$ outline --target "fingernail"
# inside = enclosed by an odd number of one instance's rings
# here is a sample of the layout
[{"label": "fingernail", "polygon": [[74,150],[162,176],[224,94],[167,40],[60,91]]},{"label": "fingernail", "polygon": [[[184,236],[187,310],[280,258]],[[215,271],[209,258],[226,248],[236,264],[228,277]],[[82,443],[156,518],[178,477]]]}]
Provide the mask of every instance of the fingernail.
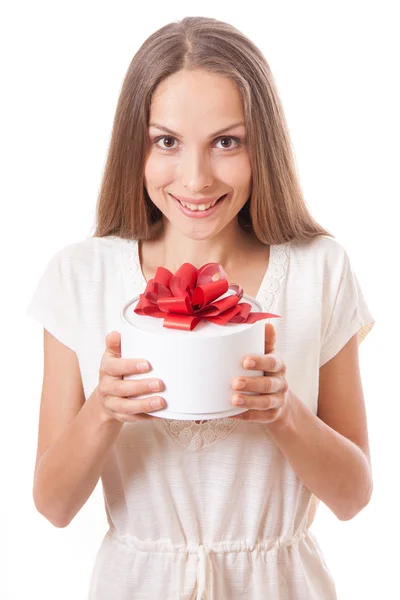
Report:
[{"label": "fingernail", "polygon": [[162,400],[160,399],[155,399],[151,401],[150,404],[152,408],[160,408],[162,405]]},{"label": "fingernail", "polygon": [[138,363],[137,364],[137,369],[140,371],[144,371],[148,370],[148,366],[149,366],[147,362],[140,362]]},{"label": "fingernail", "polygon": [[235,396],[234,399],[234,404],[237,405],[243,405],[244,403],[245,402],[243,397],[241,396]]},{"label": "fingernail", "polygon": [[160,384],[158,380],[153,380],[149,382],[149,388],[155,391],[158,390],[162,389],[161,388]]},{"label": "fingernail", "polygon": [[244,389],[246,385],[246,382],[243,380],[239,380],[234,383],[234,389]]},{"label": "fingernail", "polygon": [[249,367],[254,367],[256,363],[255,364],[255,360],[248,358],[246,359],[245,360],[244,365],[246,368]]}]

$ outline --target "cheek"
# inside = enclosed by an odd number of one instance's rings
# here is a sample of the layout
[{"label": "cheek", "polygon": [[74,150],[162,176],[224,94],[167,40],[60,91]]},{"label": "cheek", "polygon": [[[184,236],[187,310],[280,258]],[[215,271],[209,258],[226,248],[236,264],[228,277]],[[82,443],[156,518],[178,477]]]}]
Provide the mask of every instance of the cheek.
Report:
[{"label": "cheek", "polygon": [[[239,154],[236,156],[232,156],[228,158],[224,157],[220,160],[216,160],[212,166],[214,173],[214,177],[218,180],[230,186],[234,189],[250,191],[251,187],[252,173],[250,160],[248,154]],[[146,187],[155,188],[163,186],[168,184],[176,178],[179,167],[177,162],[152,154],[148,159],[145,166],[144,175]]]},{"label": "cheek", "polygon": [[165,184],[171,175],[172,171],[171,167],[168,163],[168,161],[158,159],[156,156],[151,156],[146,163],[144,173],[145,180],[147,184],[151,187],[156,187]]},{"label": "cheek", "polygon": [[226,182],[233,188],[238,190],[249,187],[251,185],[252,173],[251,166],[248,157],[245,155],[239,155],[235,157],[232,157],[228,160],[220,161],[216,170],[219,179]]}]

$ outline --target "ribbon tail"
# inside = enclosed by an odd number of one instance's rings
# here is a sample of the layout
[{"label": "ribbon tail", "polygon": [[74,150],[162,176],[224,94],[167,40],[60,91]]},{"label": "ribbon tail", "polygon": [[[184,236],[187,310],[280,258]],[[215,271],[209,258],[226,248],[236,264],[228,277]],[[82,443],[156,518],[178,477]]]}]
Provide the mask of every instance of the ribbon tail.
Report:
[{"label": "ribbon tail", "polygon": [[163,326],[164,327],[184,331],[192,331],[200,321],[199,317],[188,315],[183,315],[167,314],[164,319]]},{"label": "ribbon tail", "polygon": [[254,312],[250,312],[245,322],[251,324],[263,319],[272,318],[282,318],[278,315],[277,315],[270,313]]}]

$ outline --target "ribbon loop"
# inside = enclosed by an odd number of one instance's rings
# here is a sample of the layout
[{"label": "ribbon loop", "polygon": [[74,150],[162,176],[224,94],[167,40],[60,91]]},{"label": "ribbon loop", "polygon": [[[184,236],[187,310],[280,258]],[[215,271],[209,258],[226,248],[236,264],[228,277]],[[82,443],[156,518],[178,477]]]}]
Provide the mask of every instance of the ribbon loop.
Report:
[{"label": "ribbon loop", "polygon": [[[245,302],[239,303],[243,295],[243,288],[237,284],[229,284],[226,272],[219,263],[207,263],[197,270],[191,263],[185,263],[173,274],[163,267],[158,267],[154,279],[150,279],[134,310],[136,314],[160,318],[164,318],[163,326],[169,328],[192,331],[202,319],[220,325],[225,325],[229,323],[254,323],[259,320],[270,318],[280,318],[279,315],[262,312],[251,312],[251,305]],[[220,298],[229,291],[233,292],[227,296]]]}]

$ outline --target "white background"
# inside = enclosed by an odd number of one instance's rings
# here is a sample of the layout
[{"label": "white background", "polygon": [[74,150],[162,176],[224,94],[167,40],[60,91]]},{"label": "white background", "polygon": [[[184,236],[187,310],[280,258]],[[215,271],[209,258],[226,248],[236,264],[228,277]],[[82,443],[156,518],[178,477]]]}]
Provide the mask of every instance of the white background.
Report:
[{"label": "white background", "polygon": [[23,314],[45,265],[57,250],[94,233],[94,212],[120,86],[133,54],[151,33],[167,23],[191,15],[215,17],[239,28],[261,48],[273,70],[290,128],[302,188],[311,212],[346,248],[376,324],[359,349],[374,475],[374,494],[369,506],[350,522],[340,522],[321,502],[313,528],[336,583],[339,600],[399,598],[399,497],[395,490],[399,471],[398,313],[399,161],[399,71],[398,22],[394,13],[396,2],[305,2],[206,2],[135,3],[131,2],[81,2],[14,2],[3,15],[1,40],[2,72],[1,118],[2,174],[2,362],[2,401],[3,519],[8,530],[7,537],[9,590],[4,589],[5,577],[0,578],[0,596],[9,600],[36,598],[43,600],[85,600],[96,552],[107,527],[100,484],[68,528],[58,530],[34,510],[32,487],[43,365],[41,325]]}]

